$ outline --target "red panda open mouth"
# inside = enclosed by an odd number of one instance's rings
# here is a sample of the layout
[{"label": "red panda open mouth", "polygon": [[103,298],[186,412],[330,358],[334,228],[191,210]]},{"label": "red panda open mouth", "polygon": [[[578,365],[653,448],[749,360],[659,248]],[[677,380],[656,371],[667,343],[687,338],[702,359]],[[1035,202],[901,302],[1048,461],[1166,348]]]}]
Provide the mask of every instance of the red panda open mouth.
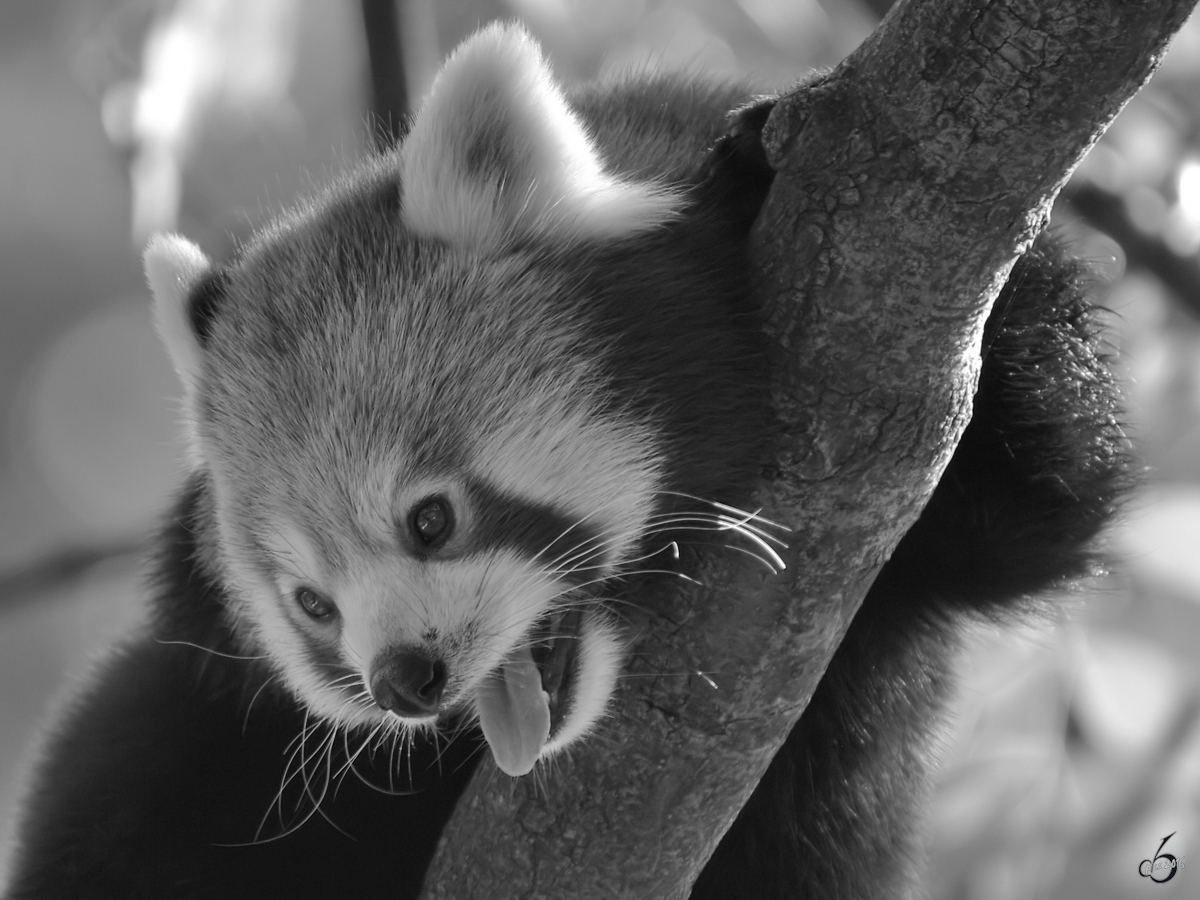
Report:
[{"label": "red panda open mouth", "polygon": [[542,618],[531,631],[527,642],[516,647],[498,668],[480,684],[475,699],[480,725],[498,766],[509,775],[520,776],[531,771],[550,737],[560,728],[570,705],[570,696],[577,666],[579,636],[582,614],[578,609],[549,614]]},{"label": "red panda open mouth", "polygon": [[550,735],[556,732],[566,711],[576,669],[582,613],[580,609],[570,609],[551,614],[540,621],[533,631],[534,646],[531,651],[532,658],[540,673],[542,688],[548,695],[551,715]]}]

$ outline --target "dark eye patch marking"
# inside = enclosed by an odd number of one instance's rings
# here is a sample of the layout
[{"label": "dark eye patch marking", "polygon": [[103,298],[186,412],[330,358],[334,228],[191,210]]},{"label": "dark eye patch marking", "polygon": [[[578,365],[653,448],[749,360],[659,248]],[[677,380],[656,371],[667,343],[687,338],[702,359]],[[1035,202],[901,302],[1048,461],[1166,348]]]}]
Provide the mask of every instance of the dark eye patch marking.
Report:
[{"label": "dark eye patch marking", "polygon": [[559,577],[576,587],[595,578],[608,559],[607,549],[599,532],[588,523],[566,515],[552,507],[505,494],[482,482],[472,481],[466,486],[472,509],[472,548],[480,550],[512,549],[546,567],[557,570]]},{"label": "dark eye patch marking", "polygon": [[304,645],[304,654],[307,661],[320,675],[326,682],[350,698],[362,692],[364,685],[360,675],[355,669],[345,664],[333,645],[298,626],[295,630]]}]

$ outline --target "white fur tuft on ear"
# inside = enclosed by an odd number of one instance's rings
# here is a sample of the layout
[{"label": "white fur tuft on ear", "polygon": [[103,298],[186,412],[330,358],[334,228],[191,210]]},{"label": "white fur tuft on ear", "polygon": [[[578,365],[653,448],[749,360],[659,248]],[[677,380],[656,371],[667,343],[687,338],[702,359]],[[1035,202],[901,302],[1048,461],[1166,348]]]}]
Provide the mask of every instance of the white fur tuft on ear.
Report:
[{"label": "white fur tuft on ear", "polygon": [[459,46],[442,68],[399,153],[404,219],[413,231],[456,243],[487,248],[530,233],[613,237],[648,230],[674,217],[682,203],[679,196],[657,185],[624,181],[606,173],[597,152],[557,86],[536,42],[520,26],[495,24],[485,28]]},{"label": "white fur tuft on ear", "polygon": [[190,395],[199,382],[202,349],[190,321],[188,302],[191,290],[210,267],[208,259],[196,245],[181,236],[170,234],[161,234],[151,237],[143,256],[146,277],[153,295],[155,324],[183,384],[185,394]]}]

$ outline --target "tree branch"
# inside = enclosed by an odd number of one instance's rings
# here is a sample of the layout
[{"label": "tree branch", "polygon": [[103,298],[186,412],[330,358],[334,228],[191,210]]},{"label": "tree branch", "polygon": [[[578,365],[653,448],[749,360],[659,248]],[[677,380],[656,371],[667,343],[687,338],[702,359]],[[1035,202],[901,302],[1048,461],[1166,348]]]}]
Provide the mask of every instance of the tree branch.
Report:
[{"label": "tree branch", "polygon": [[407,82],[402,56],[402,45],[397,4],[400,0],[359,0],[363,18],[370,78],[370,103],[369,115],[372,139],[378,149],[385,150],[395,145],[407,129],[409,108]]},{"label": "tree branch", "polygon": [[[771,470],[758,495],[766,516],[795,527],[781,576],[725,556],[703,560],[700,586],[664,597],[659,619],[637,646],[631,674],[623,683],[610,739],[577,752],[566,773],[511,783],[485,762],[452,817],[427,880],[426,896],[440,898],[686,897],[688,888],[796,721],[876,572],[925,503],[969,418],[984,318],[1012,263],[1046,220],[1051,201],[1080,157],[1153,70],[1195,0],[910,0],[897,4],[873,36],[832,73],[783,97],[769,120],[763,143],[779,174],[755,232],[755,249],[773,354],[773,399],[781,427]],[[708,673],[718,689],[704,677],[668,677],[669,672]]]}]

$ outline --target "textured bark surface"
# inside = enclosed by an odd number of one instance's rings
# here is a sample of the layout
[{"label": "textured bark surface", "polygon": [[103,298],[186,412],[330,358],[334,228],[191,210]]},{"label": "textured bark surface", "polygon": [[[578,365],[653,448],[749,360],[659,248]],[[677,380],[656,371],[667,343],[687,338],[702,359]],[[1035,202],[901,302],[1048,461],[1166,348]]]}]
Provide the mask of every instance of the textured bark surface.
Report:
[{"label": "textured bark surface", "polygon": [[795,528],[780,576],[732,553],[702,561],[698,586],[676,592],[635,650],[621,690],[616,717],[602,736],[545,778],[512,781],[484,762],[450,823],[425,888],[430,898],[669,898],[683,896],[802,710],[875,573],[925,503],[969,417],[984,318],[1013,261],[1041,227],[1054,196],[1080,157],[1149,75],[1196,0],[910,0],[898,4],[868,41],[832,73],[781,100],[763,138],[778,176],[755,233],[756,257],[773,349],[773,399],[782,426],[772,467],[758,494],[765,515]]}]

